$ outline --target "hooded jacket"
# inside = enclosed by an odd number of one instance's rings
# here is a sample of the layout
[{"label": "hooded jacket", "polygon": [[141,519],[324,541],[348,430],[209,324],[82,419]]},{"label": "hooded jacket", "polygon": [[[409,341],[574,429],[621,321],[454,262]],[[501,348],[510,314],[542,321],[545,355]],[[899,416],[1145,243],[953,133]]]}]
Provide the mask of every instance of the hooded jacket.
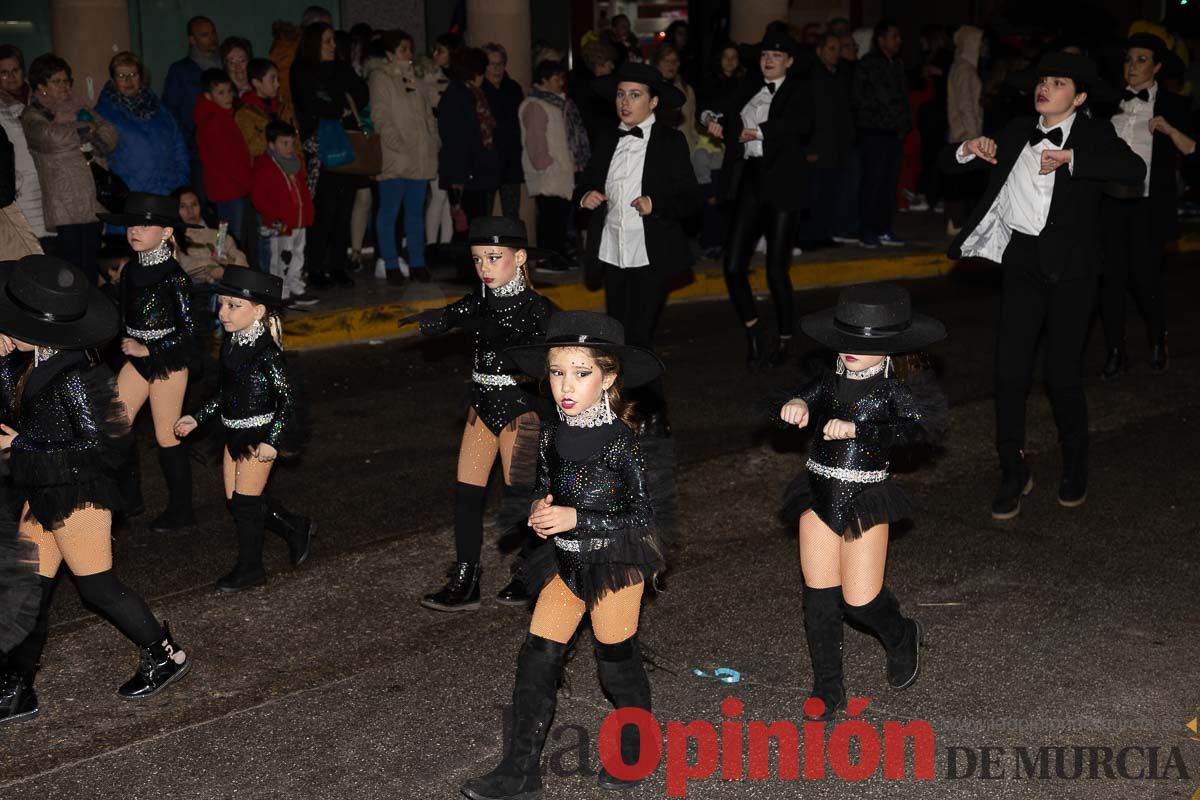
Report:
[{"label": "hooded jacket", "polygon": [[208,200],[212,202],[224,202],[246,197],[250,194],[252,186],[251,174],[252,164],[248,148],[235,120],[233,110],[222,108],[203,94],[197,100],[193,115],[195,124],[197,148],[203,168],[204,182]]},{"label": "hooded jacket", "polygon": [[117,100],[106,85],[95,108],[117,129],[119,136],[117,147],[108,157],[108,166],[134,191],[165,195],[191,183],[190,164],[187,145],[175,119],[166,107],[160,105],[157,111],[147,119],[137,117]]},{"label": "hooded jacket", "polygon": [[391,62],[376,62],[370,69],[368,76],[372,120],[381,139],[383,168],[377,179],[384,180],[399,178],[414,180],[429,180],[437,177],[440,140],[435,119],[427,95],[415,74],[411,63]]},{"label": "hooded jacket", "polygon": [[252,88],[241,95],[239,108],[235,111],[235,120],[249,151],[250,158],[253,159],[267,150],[267,144],[265,130],[268,123],[273,119],[279,119],[281,103],[278,97],[266,99],[259,97]]},{"label": "hooded jacket", "polygon": [[975,138],[983,134],[983,110],[981,104],[982,83],[978,71],[978,66],[983,34],[981,29],[965,24],[957,30],[954,36],[955,56],[947,81],[947,111],[950,142],[959,142]]}]

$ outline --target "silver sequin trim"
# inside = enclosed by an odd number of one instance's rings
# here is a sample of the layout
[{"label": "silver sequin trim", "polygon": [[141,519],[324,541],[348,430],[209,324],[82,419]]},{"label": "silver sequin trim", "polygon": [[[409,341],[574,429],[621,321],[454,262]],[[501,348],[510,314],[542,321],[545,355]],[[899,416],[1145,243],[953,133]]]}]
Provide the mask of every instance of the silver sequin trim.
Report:
[{"label": "silver sequin trim", "polygon": [[588,539],[584,540],[574,539],[567,539],[557,535],[554,539],[556,546],[561,549],[572,552],[589,551],[595,551],[600,550],[608,546],[614,540],[610,539]]},{"label": "silver sequin trim", "polygon": [[139,252],[138,257],[139,263],[146,266],[160,264],[168,260],[171,256],[170,248],[164,244],[152,250]]},{"label": "silver sequin trim", "polygon": [[517,386],[517,381],[512,375],[501,375],[472,372],[472,382],[485,387],[512,386]]},{"label": "silver sequin trim", "polygon": [[558,411],[560,419],[570,427],[577,427],[594,428],[609,424],[615,421],[616,417],[607,401],[606,393],[602,398],[601,402],[597,403],[576,415],[568,415],[559,406]]},{"label": "silver sequin trim", "polygon": [[846,369],[844,364],[839,357],[838,368],[838,374],[843,374],[847,379],[854,380],[866,380],[884,372],[885,378],[891,366],[890,356],[886,356],[883,360],[874,366],[863,370],[857,371]]},{"label": "silver sequin trim", "polygon": [[247,429],[260,427],[270,422],[274,419],[274,413],[267,413],[248,418],[240,419],[229,419],[222,416],[221,419],[224,426],[228,428],[237,429]]},{"label": "silver sequin trim", "polygon": [[142,330],[126,327],[126,333],[133,338],[143,341],[153,341],[164,338],[175,331],[175,326],[167,329],[151,330]]},{"label": "silver sequin trim", "polygon": [[264,332],[266,328],[260,320],[255,320],[252,324],[245,329],[240,331],[235,331],[230,334],[231,340],[234,345],[243,346],[253,345]]},{"label": "silver sequin trim", "polygon": [[[491,289],[492,295],[498,297],[510,297],[518,294],[526,288],[525,277],[522,269],[518,268],[514,277],[511,281],[503,286]],[[484,284],[484,289],[485,295],[488,290],[486,284]]]},{"label": "silver sequin trim", "polygon": [[856,483],[878,483],[887,480],[889,473],[887,469],[869,471],[827,466],[809,459],[806,464],[809,471],[825,478]]}]

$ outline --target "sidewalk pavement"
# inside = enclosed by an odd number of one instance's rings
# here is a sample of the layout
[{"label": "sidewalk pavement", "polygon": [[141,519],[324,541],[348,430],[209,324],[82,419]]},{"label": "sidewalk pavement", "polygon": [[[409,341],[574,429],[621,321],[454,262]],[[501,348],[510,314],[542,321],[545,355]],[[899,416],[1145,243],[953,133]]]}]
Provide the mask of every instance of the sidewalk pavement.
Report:
[{"label": "sidewalk pavement", "polygon": [[[416,324],[401,325],[402,319],[425,310],[443,307],[469,291],[469,286],[453,280],[453,270],[435,270],[435,281],[395,288],[374,280],[370,270],[362,272],[354,289],[324,292],[320,306],[293,314],[284,322],[288,350],[299,350],[384,340],[416,333]],[[789,272],[794,289],[803,290],[873,281],[929,278],[946,274],[960,266],[945,255],[951,239],[945,234],[943,215],[930,213],[909,213],[896,216],[898,237],[907,243],[904,247],[880,247],[872,249],[851,245],[805,252],[794,259]],[[563,309],[601,309],[605,306],[602,287],[589,286],[581,269],[550,277],[536,272],[533,277],[537,290]],[[727,297],[721,262],[703,258],[694,267],[689,280],[671,289],[668,304]],[[756,253],[751,265],[750,283],[756,295],[768,292],[761,253]],[[1200,250],[1200,230],[1186,234],[1177,244],[1179,253]]]}]

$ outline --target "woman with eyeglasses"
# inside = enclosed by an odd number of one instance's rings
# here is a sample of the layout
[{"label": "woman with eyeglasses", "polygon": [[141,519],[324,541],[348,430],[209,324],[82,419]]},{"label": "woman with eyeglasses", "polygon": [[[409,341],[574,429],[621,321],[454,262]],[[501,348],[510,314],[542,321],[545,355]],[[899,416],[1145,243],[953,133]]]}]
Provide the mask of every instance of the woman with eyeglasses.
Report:
[{"label": "woman with eyeglasses", "polygon": [[41,181],[46,228],[55,230],[54,254],[78,266],[93,284],[98,283],[99,271],[97,258],[100,245],[101,225],[96,215],[104,210],[96,198],[96,187],[90,164],[95,162],[103,166],[120,141],[117,129],[98,112],[88,108],[72,91],[73,82],[70,65],[60,57],[48,52],[36,58],[29,67],[29,82],[33,90],[30,105],[20,119]]},{"label": "woman with eyeglasses", "polygon": [[187,148],[182,133],[170,112],[161,104],[159,98],[143,81],[143,67],[137,56],[124,50],[113,57],[109,65],[110,78],[101,92],[96,110],[116,128],[119,135],[118,144],[108,158],[109,167],[134,191],[164,195],[190,183],[190,169]]}]

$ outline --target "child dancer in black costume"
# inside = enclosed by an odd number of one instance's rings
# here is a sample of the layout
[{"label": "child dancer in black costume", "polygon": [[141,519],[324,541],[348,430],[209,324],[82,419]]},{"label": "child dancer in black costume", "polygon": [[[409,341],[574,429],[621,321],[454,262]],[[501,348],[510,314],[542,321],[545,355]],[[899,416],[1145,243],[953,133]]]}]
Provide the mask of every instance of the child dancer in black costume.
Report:
[{"label": "child dancer in black costume", "polygon": [[[131,425],[148,399],[154,424],[159,460],[168,488],[167,510],[150,524],[153,531],[166,533],[194,524],[191,471],[188,448],[175,437],[174,426],[182,412],[190,365],[196,352],[196,334],[191,305],[191,280],[176,260],[174,234],[187,226],[178,216],[178,201],[171,197],[136,192],[129,195],[122,214],[100,214],[102,221],[127,227],[127,238],[136,255],[123,269],[121,279],[122,351],[128,360],[117,375],[118,396],[126,408]],[[122,491],[129,506],[137,502],[134,480],[126,470],[122,475]]]},{"label": "child dancer in black costume", "polygon": [[216,582],[217,591],[234,592],[267,582],[262,560],[264,526],[287,540],[291,565],[300,566],[308,556],[316,525],[311,520],[290,513],[266,494],[266,487],[276,456],[298,451],[300,435],[295,388],[288,374],[281,349],[281,325],[277,311],[283,306],[283,282],[279,277],[241,267],[227,266],[222,280],[212,286],[220,298],[218,315],[226,334],[221,351],[220,383],[215,394],[196,411],[177,420],[174,431],[181,440],[210,419],[219,418],[224,439],[223,468],[225,495],[237,529],[238,557],[234,569]]},{"label": "child dancer in black costume", "polygon": [[[450,612],[477,609],[480,604],[479,584],[484,510],[487,482],[496,458],[500,457],[506,492],[514,485],[532,483],[532,475],[513,474],[513,454],[518,438],[536,438],[537,423],[531,382],[524,381],[503,351],[507,347],[539,341],[545,330],[553,305],[529,286],[527,260],[542,254],[528,245],[524,222],[500,217],[479,217],[472,220],[469,235],[472,258],[482,285],[448,307],[418,314],[422,334],[437,335],[458,327],[472,332],[474,341],[472,401],[460,447],[454,503],[456,562],[446,583],[441,590],[424,596],[420,604],[431,609]],[[528,601],[527,589],[515,578],[496,595],[499,602],[519,605]],[[532,454],[534,445],[522,448]]]},{"label": "child dancer in black costume", "polygon": [[887,680],[893,688],[904,689],[917,680],[921,624],[900,614],[898,601],[884,585],[889,524],[910,515],[911,506],[903,492],[890,481],[888,474],[890,448],[921,442],[939,432],[945,420],[945,399],[923,372],[909,384],[894,377],[890,354],[914,350],[945,337],[942,324],[911,311],[908,292],[890,283],[849,287],[841,293],[836,308],[805,317],[800,324],[805,333],[838,353],[837,373],[825,373],[807,383],[778,412],[785,424],[819,427],[822,435],[812,445],[806,469],[787,487],[784,515],[799,520],[799,550],[804,583],[804,619],[814,678],[812,695],[824,705],[809,718],[831,719],[847,700],[842,675],[843,614],[877,634],[887,650]]},{"label": "child dancer in black costume", "polygon": [[[0,425],[0,450],[9,451],[13,483],[22,499],[21,534],[37,545],[42,602],[33,632],[8,655],[5,680],[0,695],[0,723],[30,718],[39,712],[32,682],[46,641],[54,578],[63,562],[74,575],[80,596],[140,648],[139,669],[117,692],[124,699],[143,699],[154,695],[189,671],[192,662],[141,598],[121,583],[112,570],[111,513],[121,505],[115,473],[127,447],[128,423],[108,368],[94,364],[87,350],[109,341],[117,332],[117,313],[111,303],[74,266],[54,257],[36,255],[0,265],[0,385],[4,390],[4,408],[10,424]],[[12,349],[34,353],[32,367],[19,379],[12,363]]]},{"label": "child dancer in black costume", "polygon": [[[644,586],[664,567],[638,437],[620,393],[623,386],[639,386],[660,376],[663,364],[648,350],[626,345],[622,324],[595,312],[561,312],[552,316],[544,342],[508,350],[511,357],[528,375],[547,376],[560,418],[544,421],[540,433],[536,497],[527,522],[540,537],[553,537],[553,545],[537,549],[521,567],[530,588],[538,593],[529,632],[519,654],[513,699],[514,725],[507,754],[492,773],[466,781],[460,791],[471,800],[514,800],[541,796],[540,756],[554,711],[566,650],[585,611],[590,614],[601,685],[616,707],[650,708],[650,686],[643,667],[636,635]],[[628,725],[622,733],[621,750],[626,764],[637,763],[640,743],[636,730]],[[600,786],[612,789],[632,785],[601,770]]]}]

